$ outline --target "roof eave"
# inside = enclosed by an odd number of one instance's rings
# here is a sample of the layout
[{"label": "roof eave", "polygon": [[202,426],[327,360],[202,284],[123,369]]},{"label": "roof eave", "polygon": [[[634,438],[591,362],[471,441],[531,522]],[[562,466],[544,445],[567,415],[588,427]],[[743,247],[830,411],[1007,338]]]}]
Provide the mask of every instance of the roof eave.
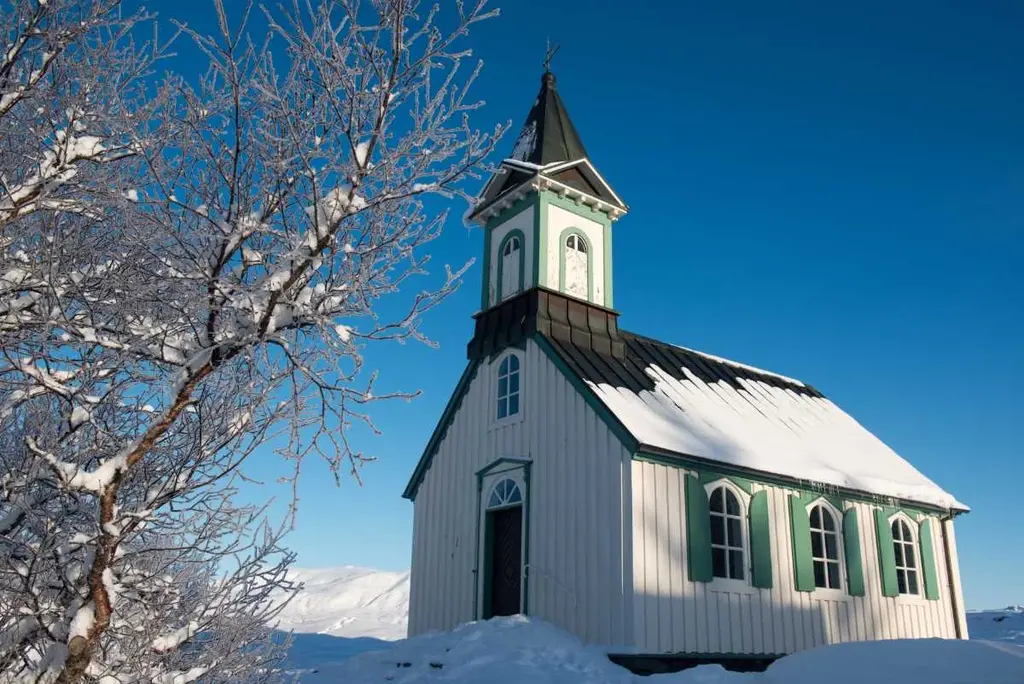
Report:
[{"label": "roof eave", "polygon": [[[680,461],[691,462],[697,465],[706,465],[713,469],[749,476],[753,479],[769,478],[784,482],[796,489],[806,489],[809,481],[782,474],[745,467],[691,454],[673,451],[645,443],[639,443],[633,458],[640,457],[645,454],[679,459]],[[832,488],[839,494],[846,494],[868,499],[879,497],[892,500],[897,507],[906,504],[942,513],[948,512],[953,516],[971,511],[965,505],[944,507],[932,503],[886,496],[864,490],[825,483],[811,483],[819,484],[824,488]]]},{"label": "roof eave", "polygon": [[549,190],[565,198],[571,199],[608,215],[613,222],[626,214],[629,209],[624,204],[608,202],[548,177],[543,173],[535,172],[535,174],[518,185],[486,203],[479,205],[467,216],[467,220],[482,226],[486,224],[487,220],[510,206],[527,192]]}]

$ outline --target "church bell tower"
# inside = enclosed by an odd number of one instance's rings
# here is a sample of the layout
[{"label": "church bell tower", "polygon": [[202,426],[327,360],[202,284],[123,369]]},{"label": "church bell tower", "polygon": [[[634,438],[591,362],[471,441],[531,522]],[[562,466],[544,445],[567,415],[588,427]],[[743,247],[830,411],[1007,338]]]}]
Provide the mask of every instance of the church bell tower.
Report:
[{"label": "church bell tower", "polygon": [[626,213],[627,207],[593,165],[557,91],[554,74],[547,70],[542,76],[540,90],[508,158],[502,161],[493,177],[488,181],[468,218],[485,230],[481,311],[485,313],[532,290],[544,291],[606,310],[613,309],[612,264],[612,223]]}]

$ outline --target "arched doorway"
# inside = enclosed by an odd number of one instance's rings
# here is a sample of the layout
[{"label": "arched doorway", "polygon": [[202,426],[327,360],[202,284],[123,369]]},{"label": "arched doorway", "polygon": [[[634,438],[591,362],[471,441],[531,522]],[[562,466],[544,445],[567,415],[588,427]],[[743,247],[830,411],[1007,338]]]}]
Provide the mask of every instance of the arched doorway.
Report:
[{"label": "arched doorway", "polygon": [[485,558],[483,619],[522,613],[522,582],[523,498],[521,489],[514,479],[508,478],[497,481],[487,499],[485,526]]}]

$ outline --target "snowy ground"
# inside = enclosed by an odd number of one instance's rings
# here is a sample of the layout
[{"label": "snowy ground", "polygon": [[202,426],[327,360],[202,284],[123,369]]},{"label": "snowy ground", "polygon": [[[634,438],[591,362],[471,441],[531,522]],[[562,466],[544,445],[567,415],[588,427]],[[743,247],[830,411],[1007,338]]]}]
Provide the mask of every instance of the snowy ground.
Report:
[{"label": "snowy ground", "polygon": [[912,640],[844,644],[795,654],[779,660],[764,673],[737,674],[715,666],[702,666],[681,673],[640,678],[611,663],[600,649],[585,646],[572,636],[546,623],[519,617],[464,625],[453,631],[392,642],[404,636],[408,603],[408,574],[382,573],[355,568],[297,571],[297,577],[306,582],[307,591],[288,607],[282,627],[296,631],[288,666],[301,675],[301,684],[337,684],[446,682],[450,684],[510,684],[522,682],[534,684],[786,684],[1024,684],[1024,608],[968,613],[972,641]]}]

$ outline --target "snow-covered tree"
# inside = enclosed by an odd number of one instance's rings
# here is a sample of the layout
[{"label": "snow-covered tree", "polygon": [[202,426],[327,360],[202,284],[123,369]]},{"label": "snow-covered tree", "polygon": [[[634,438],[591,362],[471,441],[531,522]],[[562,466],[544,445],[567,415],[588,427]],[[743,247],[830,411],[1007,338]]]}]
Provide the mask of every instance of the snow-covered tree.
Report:
[{"label": "snow-covered tree", "polygon": [[[0,0],[5,60],[0,67],[0,609],[0,681],[127,682],[254,681],[275,675],[268,625],[276,609],[269,593],[289,590],[279,528],[267,527],[261,508],[234,504],[246,461],[257,450],[289,460],[297,478],[303,458],[321,456],[337,476],[358,470],[365,457],[348,439],[354,421],[373,428],[367,404],[400,394],[374,393],[375,373],[363,367],[362,348],[379,340],[421,339],[419,317],[456,288],[463,269],[449,270],[435,288],[409,292],[429,261],[424,249],[440,232],[448,216],[423,198],[461,196],[461,182],[476,173],[502,128],[481,134],[467,120],[478,104],[467,93],[480,68],[458,43],[472,25],[491,15],[481,0],[421,8],[411,0],[303,0],[229,16],[221,2],[212,3],[221,30],[213,38],[180,27],[208,58],[209,70],[194,78],[152,75],[163,50],[156,42],[138,43],[143,15],[125,16],[115,0]],[[256,21],[268,27],[260,40],[251,38]]]}]

